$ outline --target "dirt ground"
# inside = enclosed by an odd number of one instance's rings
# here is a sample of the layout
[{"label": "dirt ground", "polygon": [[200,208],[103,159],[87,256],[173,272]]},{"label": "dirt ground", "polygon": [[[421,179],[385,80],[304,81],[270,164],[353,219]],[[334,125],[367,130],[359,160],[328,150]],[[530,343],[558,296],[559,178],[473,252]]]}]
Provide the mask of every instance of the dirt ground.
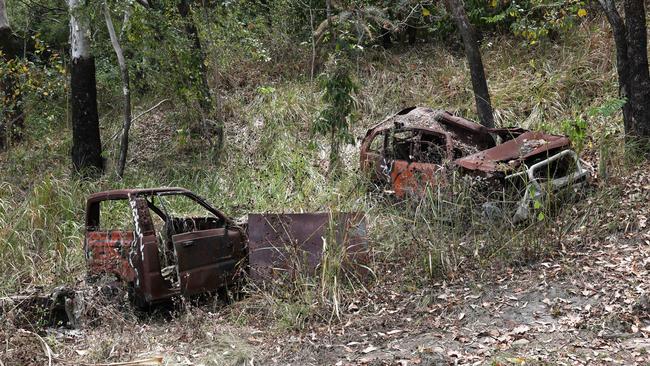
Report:
[{"label": "dirt ground", "polygon": [[[375,313],[353,319],[332,334],[310,334],[286,340],[279,353],[267,352],[262,363],[317,364],[382,364],[419,365],[476,364],[645,364],[649,362],[650,332],[648,286],[648,270],[650,262],[650,232],[634,234],[621,244],[620,238],[614,237],[607,243],[595,243],[554,263],[546,262],[527,269],[503,274],[479,281],[464,281],[435,287],[429,292],[415,295],[385,294],[389,300]],[[431,300],[428,304],[422,305],[424,299]]]},{"label": "dirt ground", "polygon": [[[463,272],[452,281],[443,281],[415,290],[400,284],[400,272],[394,273],[357,300],[347,304],[339,321],[307,322],[304,331],[279,330],[247,313],[257,304],[255,297],[229,306],[209,305],[182,310],[169,316],[143,317],[123,308],[107,307],[97,313],[103,321],[73,329],[50,328],[45,331],[12,328],[4,318],[0,332],[0,365],[102,365],[109,361],[111,365],[398,365],[445,365],[452,364],[497,365],[554,364],[562,365],[599,364],[641,365],[650,363],[650,228],[647,219],[650,196],[650,176],[644,174],[617,181],[623,198],[617,207],[604,215],[604,219],[576,229],[565,236],[555,257],[526,267]],[[639,172],[650,171],[646,165]]]}]

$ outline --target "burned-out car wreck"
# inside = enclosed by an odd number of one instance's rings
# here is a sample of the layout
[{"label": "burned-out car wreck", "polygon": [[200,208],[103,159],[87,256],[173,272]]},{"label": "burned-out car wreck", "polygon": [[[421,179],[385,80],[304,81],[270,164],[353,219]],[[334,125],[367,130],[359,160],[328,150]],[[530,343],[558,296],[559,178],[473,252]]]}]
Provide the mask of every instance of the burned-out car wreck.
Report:
[{"label": "burned-out car wreck", "polygon": [[131,189],[107,191],[94,194],[88,198],[86,212],[86,228],[84,245],[90,275],[112,274],[121,281],[130,285],[131,294],[136,303],[142,305],[162,302],[178,295],[191,295],[223,288],[238,281],[239,268],[247,256],[245,231],[224,214],[190,191],[180,188],[156,188],[152,189]]},{"label": "burned-out car wreck", "polygon": [[175,297],[217,292],[228,287],[238,287],[245,279],[259,283],[273,279],[317,272],[324,246],[323,241],[331,234],[330,245],[339,245],[346,250],[345,260],[352,265],[366,261],[367,244],[365,217],[357,213],[250,214],[246,222],[238,224],[199,196],[184,188],[152,188],[115,190],[92,194],[87,200],[86,225],[84,245],[90,278],[108,275],[127,285],[135,304],[142,306],[166,302]]},{"label": "burned-out car wreck", "polygon": [[544,200],[550,193],[583,185],[592,177],[591,169],[571,148],[571,142],[567,137],[528,130],[521,128],[488,128],[445,111],[413,106],[391,116],[369,129],[361,142],[360,161],[361,169],[377,184],[385,187],[387,191],[400,198],[411,195],[422,195],[428,187],[447,186],[449,173],[457,172],[463,176],[473,177],[487,181],[495,191],[507,191],[511,198],[514,192],[516,203],[511,218],[514,223],[529,218],[531,207],[535,201]]},{"label": "burned-out car wreck", "polygon": [[148,308],[152,305],[168,303],[175,298],[199,295],[223,295],[226,289],[240,290],[247,282],[259,287],[318,274],[326,250],[338,253],[343,269],[365,276],[368,257],[368,242],[365,214],[356,212],[270,213],[251,214],[242,222],[236,222],[201,197],[185,188],[157,188],[112,190],[92,194],[87,198],[83,247],[87,265],[88,282],[77,288],[62,287],[47,295],[37,291],[0,299],[0,315],[11,313],[13,318],[22,319],[28,324],[62,325],[76,327],[88,320],[85,298],[95,298],[99,294],[109,301],[126,294],[137,307]]}]

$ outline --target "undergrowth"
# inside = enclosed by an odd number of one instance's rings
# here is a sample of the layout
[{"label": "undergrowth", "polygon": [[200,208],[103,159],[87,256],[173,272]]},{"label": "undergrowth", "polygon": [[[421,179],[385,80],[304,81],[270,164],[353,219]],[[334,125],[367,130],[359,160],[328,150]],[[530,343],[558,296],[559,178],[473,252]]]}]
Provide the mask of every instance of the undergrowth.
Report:
[{"label": "undergrowth", "polygon": [[[469,189],[456,187],[452,193],[432,190],[425,198],[402,203],[367,189],[369,185],[358,171],[358,145],[342,148],[343,168],[336,180],[327,176],[327,142],[311,134],[311,126],[322,106],[318,88],[306,74],[308,62],[290,59],[286,69],[304,71],[299,75],[248,79],[245,87],[220,90],[220,109],[226,124],[226,143],[224,152],[213,151],[209,142],[191,129],[197,113],[173,100],[140,119],[133,128],[130,156],[124,180],[117,180],[110,163],[107,175],[96,181],[81,181],[69,173],[70,132],[62,121],[54,133],[31,133],[23,143],[0,156],[0,296],[35,286],[52,287],[64,283],[73,284],[84,276],[82,245],[85,196],[100,190],[127,187],[183,186],[197,193],[231,216],[240,217],[251,212],[360,211],[367,214],[371,252],[368,281],[352,281],[337,264],[338,253],[329,252],[319,278],[305,278],[284,288],[284,293],[257,292],[250,295],[256,301],[245,301],[230,314],[234,322],[247,322],[246,314],[263,314],[274,319],[281,328],[300,329],[311,320],[334,321],[357,294],[368,290],[389,272],[399,268],[405,287],[420,287],[442,278],[453,278],[470,267],[482,272],[496,265],[524,265],[562,251],[562,235],[592,219],[593,207],[616,200],[611,192],[598,189],[584,201],[544,219],[517,226],[485,220],[480,209],[480,198]],[[514,125],[560,133],[563,121],[586,120],[584,152],[594,160],[607,147],[606,167],[611,177],[626,171],[627,159],[619,142],[623,127],[620,112],[610,115],[586,113],[616,99],[617,90],[611,39],[602,20],[584,23],[573,35],[555,43],[523,50],[517,41],[502,37],[484,41],[483,50],[490,90],[499,126]],[[471,118],[475,116],[470,82],[464,58],[440,45],[419,45],[413,48],[388,51],[369,50],[355,64],[361,88],[358,94],[360,120],[354,128],[354,136],[363,136],[366,128],[402,108],[417,105],[444,108]],[[112,108],[103,108],[102,124],[104,145],[109,164],[117,150],[117,139],[112,138],[119,129],[120,118]],[[169,95],[141,95],[135,115]],[[113,104],[115,95],[106,95],[100,103]],[[233,56],[232,65],[219,64],[224,71],[239,61]],[[255,69],[249,60],[241,67]]]}]

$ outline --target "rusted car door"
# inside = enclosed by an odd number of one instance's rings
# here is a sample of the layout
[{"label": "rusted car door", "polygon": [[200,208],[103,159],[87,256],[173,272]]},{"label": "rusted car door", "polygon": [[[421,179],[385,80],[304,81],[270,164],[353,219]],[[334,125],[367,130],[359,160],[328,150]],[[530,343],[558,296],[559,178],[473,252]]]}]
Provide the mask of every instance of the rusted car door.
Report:
[{"label": "rusted car door", "polygon": [[[116,224],[114,216],[122,217],[122,223],[130,220],[130,214],[128,207],[128,203],[125,199],[118,202],[123,205],[115,204],[118,200],[112,201],[96,201],[88,205],[86,220],[86,231],[84,239],[84,250],[90,275],[113,274],[118,278],[127,281],[133,281],[135,274],[128,261],[128,257],[134,238],[132,227],[119,229],[112,226]],[[112,211],[119,211],[117,215],[113,212],[113,220],[106,218],[107,208],[100,208],[107,205],[114,206]],[[116,227],[122,226],[118,224]]]},{"label": "rusted car door", "polygon": [[206,230],[190,232],[174,235],[172,239],[177,262],[177,268],[180,285],[180,292],[184,295],[191,295],[214,290],[232,283],[239,257],[236,252],[243,244],[244,239],[239,231],[224,228]]}]

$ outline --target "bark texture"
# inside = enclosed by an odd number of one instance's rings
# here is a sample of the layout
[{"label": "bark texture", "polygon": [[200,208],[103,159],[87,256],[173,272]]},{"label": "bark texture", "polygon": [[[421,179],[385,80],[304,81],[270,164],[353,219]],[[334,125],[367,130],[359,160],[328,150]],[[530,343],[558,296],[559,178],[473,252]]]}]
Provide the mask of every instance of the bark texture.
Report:
[{"label": "bark texture", "polygon": [[463,0],[445,0],[447,8],[453,15],[455,22],[463,40],[466,57],[469,65],[472,85],[478,114],[482,125],[489,127],[494,127],[494,118],[485,74],[476,33],[467,16],[464,6]]},{"label": "bark texture", "polygon": [[[650,136],[650,72],[648,67],[647,44],[646,22],[644,0],[625,0],[624,5],[626,20],[627,40],[629,68],[629,81],[630,87],[628,100],[630,111],[629,131],[626,131],[631,137],[643,139],[646,145]],[[645,146],[643,150],[649,151],[650,147]]]},{"label": "bark texture", "polygon": [[180,0],[177,7],[180,15],[185,20],[185,31],[189,39],[193,44],[196,53],[194,55],[193,62],[198,69],[200,74],[200,86],[199,84],[200,98],[199,103],[205,115],[210,115],[213,109],[213,103],[208,81],[207,77],[206,62],[206,57],[205,52],[202,46],[197,27],[192,17],[189,0]]},{"label": "bark texture", "polygon": [[104,161],[102,157],[101,141],[97,108],[97,97],[95,73],[95,63],[90,51],[88,36],[89,28],[85,21],[74,15],[78,12],[79,0],[69,0],[70,21],[71,59],[70,74],[71,72],[70,90],[72,130],[73,137],[71,155],[74,169],[84,175],[89,175],[104,172]]},{"label": "bark texture", "polygon": [[76,58],[71,61],[71,114],[73,135],[72,158],[73,166],[76,171],[86,174],[91,174],[95,172],[103,172],[104,162],[101,153],[101,142],[97,109],[95,67],[94,57]]},{"label": "bark texture", "polygon": [[648,65],[645,8],[643,0],[625,0],[623,6],[625,14],[625,21],[620,14],[613,0],[598,0],[611,26],[616,48],[617,71],[619,80],[619,95],[626,100],[623,109],[624,125],[627,142],[637,144],[646,155],[650,155],[650,73]]},{"label": "bark texture", "polygon": [[[627,100],[629,96],[629,72],[627,33],[624,21],[619,14],[613,2],[608,0],[599,0],[605,14],[611,26],[616,48],[616,55],[617,73],[619,81],[619,97]],[[625,127],[625,131],[629,130],[631,126],[628,126],[631,116],[630,103],[626,103],[623,107],[623,112]]]},{"label": "bark texture", "polygon": [[[15,90],[19,87],[19,81],[16,74],[0,72],[0,109],[2,113],[0,120],[0,151],[4,150],[10,145],[11,141],[17,141],[21,139],[24,125],[24,114],[22,106],[22,95]],[[20,58],[22,49],[22,40],[13,33],[7,15],[5,0],[0,0],[0,51],[2,51],[3,56],[0,62],[5,63]]]}]

